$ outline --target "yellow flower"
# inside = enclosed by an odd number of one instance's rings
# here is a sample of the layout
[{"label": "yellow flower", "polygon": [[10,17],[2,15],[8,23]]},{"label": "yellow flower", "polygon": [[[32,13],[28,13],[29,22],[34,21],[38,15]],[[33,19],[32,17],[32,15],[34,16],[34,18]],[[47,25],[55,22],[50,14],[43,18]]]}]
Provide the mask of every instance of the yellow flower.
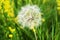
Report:
[{"label": "yellow flower", "polygon": [[14,36],[11,34],[9,34],[9,38],[12,38]]},{"label": "yellow flower", "polygon": [[43,3],[47,2],[45,1],[47,0],[43,0]]},{"label": "yellow flower", "polygon": [[58,2],[59,4],[60,0],[56,0],[57,4]]},{"label": "yellow flower", "polygon": [[60,0],[56,0],[57,4],[60,4]]},{"label": "yellow flower", "polygon": [[7,5],[11,3],[10,2],[9,0],[5,0],[3,3],[5,4],[3,5]]},{"label": "yellow flower", "polygon": [[42,18],[42,22],[45,22],[45,20],[46,19]]},{"label": "yellow flower", "polygon": [[14,13],[14,9],[12,8],[10,8],[10,10],[13,14]]},{"label": "yellow flower", "polygon": [[58,11],[58,15],[60,15],[60,11]]},{"label": "yellow flower", "polygon": [[5,0],[0,0],[0,3],[3,3],[4,1]]},{"label": "yellow flower", "polygon": [[9,30],[13,33],[15,30],[16,29],[13,29]]},{"label": "yellow flower", "polygon": [[4,2],[4,0],[1,1]]},{"label": "yellow flower", "polygon": [[57,6],[60,6],[60,3],[58,3]]},{"label": "yellow flower", "polygon": [[5,5],[4,7],[5,11],[3,12],[8,12],[10,9],[10,5]]},{"label": "yellow flower", "polygon": [[17,18],[18,17],[14,18],[14,22],[17,23]]},{"label": "yellow flower", "polygon": [[14,3],[13,0],[11,6],[14,7]]},{"label": "yellow flower", "polygon": [[12,29],[10,26],[9,29],[11,32],[12,34],[15,30],[16,29]]},{"label": "yellow flower", "polygon": [[7,12],[11,9],[6,8],[5,8],[4,12]]},{"label": "yellow flower", "polygon": [[8,28],[11,29],[11,27]]},{"label": "yellow flower", "polygon": [[60,7],[57,7],[57,10],[60,10]]},{"label": "yellow flower", "polygon": [[9,3],[8,5],[4,5],[4,9],[9,9],[10,7]]},{"label": "yellow flower", "polygon": [[56,0],[57,4],[57,6],[60,6],[60,0]]},{"label": "yellow flower", "polygon": [[8,13],[9,18],[10,17],[14,17],[14,12],[13,8],[11,8],[7,11]]},{"label": "yellow flower", "polygon": [[9,0],[6,0],[3,2],[5,11],[3,12],[8,12],[8,9],[9,11],[11,7],[10,2]]},{"label": "yellow flower", "polygon": [[8,12],[8,16],[13,17],[14,17],[14,13],[10,12]]},{"label": "yellow flower", "polygon": [[0,9],[2,9],[1,5],[0,4]]}]

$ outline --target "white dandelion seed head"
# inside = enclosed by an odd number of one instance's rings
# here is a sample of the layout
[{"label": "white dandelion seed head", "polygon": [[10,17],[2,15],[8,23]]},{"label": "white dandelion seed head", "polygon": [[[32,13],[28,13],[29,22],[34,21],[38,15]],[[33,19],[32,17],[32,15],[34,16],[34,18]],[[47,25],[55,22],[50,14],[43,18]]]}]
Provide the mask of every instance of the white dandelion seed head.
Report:
[{"label": "white dandelion seed head", "polygon": [[19,13],[18,14],[17,19],[18,17],[18,23],[19,23],[24,27],[29,27],[29,28],[33,25],[37,27],[37,26],[41,25],[41,13],[39,8],[35,5],[27,5],[23,7],[22,7]]}]

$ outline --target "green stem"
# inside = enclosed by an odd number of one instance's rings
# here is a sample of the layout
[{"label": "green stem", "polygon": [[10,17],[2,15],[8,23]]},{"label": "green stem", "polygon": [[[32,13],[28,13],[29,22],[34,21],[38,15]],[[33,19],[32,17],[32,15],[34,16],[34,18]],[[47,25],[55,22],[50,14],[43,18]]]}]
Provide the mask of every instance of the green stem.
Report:
[{"label": "green stem", "polygon": [[52,40],[54,40],[54,27],[52,23]]},{"label": "green stem", "polygon": [[37,40],[37,37],[35,29],[33,27],[33,31],[36,39]]}]

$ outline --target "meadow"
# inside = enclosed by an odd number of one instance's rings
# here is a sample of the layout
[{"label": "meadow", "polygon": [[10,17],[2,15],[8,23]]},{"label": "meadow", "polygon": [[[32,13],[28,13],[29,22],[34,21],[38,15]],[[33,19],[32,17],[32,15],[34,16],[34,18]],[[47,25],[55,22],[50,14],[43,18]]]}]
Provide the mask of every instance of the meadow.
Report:
[{"label": "meadow", "polygon": [[[60,0],[0,0],[0,40],[60,40]],[[17,16],[19,12],[23,6],[28,5],[28,4],[32,5],[36,5],[40,8],[42,19],[41,18],[42,23],[43,24],[39,25],[39,27],[31,29],[27,28],[28,27],[24,28],[23,29],[22,25],[20,25],[17,21]]]}]

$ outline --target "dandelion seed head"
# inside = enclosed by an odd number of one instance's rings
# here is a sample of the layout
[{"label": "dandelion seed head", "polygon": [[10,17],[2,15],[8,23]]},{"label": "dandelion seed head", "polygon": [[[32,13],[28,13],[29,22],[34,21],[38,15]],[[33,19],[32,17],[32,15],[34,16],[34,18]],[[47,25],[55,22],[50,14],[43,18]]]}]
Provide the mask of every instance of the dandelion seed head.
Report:
[{"label": "dandelion seed head", "polygon": [[26,26],[30,28],[31,26],[34,27],[31,25],[37,26],[41,25],[41,15],[40,8],[36,5],[27,5],[23,7],[22,7],[19,13],[18,14],[17,18],[19,23],[24,27],[26,27]]}]

